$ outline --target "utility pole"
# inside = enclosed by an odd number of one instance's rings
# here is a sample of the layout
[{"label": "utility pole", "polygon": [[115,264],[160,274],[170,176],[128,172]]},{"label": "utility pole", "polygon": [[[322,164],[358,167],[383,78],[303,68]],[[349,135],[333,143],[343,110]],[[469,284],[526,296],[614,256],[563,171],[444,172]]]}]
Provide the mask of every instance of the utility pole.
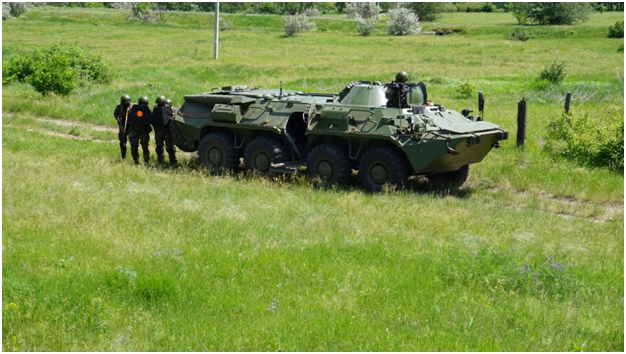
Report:
[{"label": "utility pole", "polygon": [[214,38],[214,59],[217,60],[218,58],[219,28],[219,2],[216,2],[215,7],[215,26],[214,33],[215,31]]}]

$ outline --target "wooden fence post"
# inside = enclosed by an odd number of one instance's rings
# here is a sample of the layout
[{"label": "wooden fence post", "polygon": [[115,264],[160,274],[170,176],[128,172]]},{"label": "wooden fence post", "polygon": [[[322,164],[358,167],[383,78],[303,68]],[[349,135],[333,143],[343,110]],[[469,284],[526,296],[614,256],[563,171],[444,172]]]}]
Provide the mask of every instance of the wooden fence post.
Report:
[{"label": "wooden fence post", "polygon": [[525,143],[526,133],[526,121],[527,115],[526,102],[525,97],[518,103],[517,130],[517,147],[524,147]]},{"label": "wooden fence post", "polygon": [[565,110],[565,114],[569,114],[570,110],[570,106],[572,94],[569,91],[566,95],[565,101],[565,105],[564,110]]}]

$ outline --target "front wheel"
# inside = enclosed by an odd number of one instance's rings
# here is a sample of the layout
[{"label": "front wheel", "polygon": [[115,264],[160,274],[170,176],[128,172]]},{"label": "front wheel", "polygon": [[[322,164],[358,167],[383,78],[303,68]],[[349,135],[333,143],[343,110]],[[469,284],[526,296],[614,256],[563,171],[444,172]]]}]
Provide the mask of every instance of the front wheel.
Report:
[{"label": "front wheel", "polygon": [[365,189],[373,192],[377,192],[381,191],[384,185],[396,186],[403,187],[408,177],[408,170],[404,158],[394,150],[388,147],[379,146],[372,148],[363,155],[359,164],[359,179],[362,185]]},{"label": "front wheel", "polygon": [[268,175],[271,167],[271,163],[278,163],[285,162],[287,158],[283,145],[280,142],[273,138],[265,136],[261,136],[251,141],[246,148],[244,155],[244,163],[247,169],[252,172],[256,172],[262,175]]},{"label": "front wheel", "polygon": [[234,146],[233,138],[228,133],[222,132],[211,132],[203,138],[199,145],[198,152],[199,159],[201,163],[213,172],[220,173],[228,169],[236,169],[239,165],[239,155],[238,151]]},{"label": "front wheel", "polygon": [[314,178],[320,177],[323,183],[328,185],[337,184],[343,185],[349,183],[350,177],[352,172],[348,155],[344,149],[334,144],[323,144],[315,148],[310,154],[307,159],[307,173],[309,177]]}]

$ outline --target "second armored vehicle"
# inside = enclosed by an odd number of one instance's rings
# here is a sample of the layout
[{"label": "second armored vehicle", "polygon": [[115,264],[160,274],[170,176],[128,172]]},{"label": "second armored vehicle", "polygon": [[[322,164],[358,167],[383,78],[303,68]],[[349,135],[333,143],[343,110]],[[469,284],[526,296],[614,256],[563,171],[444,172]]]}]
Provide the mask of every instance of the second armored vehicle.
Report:
[{"label": "second armored vehicle", "polygon": [[[398,83],[383,85],[377,82],[359,82],[348,85],[340,94],[305,93],[285,90],[251,89],[247,86],[230,86],[211,92],[185,96],[183,105],[178,109],[172,131],[177,146],[186,151],[197,151],[199,159],[205,166],[216,171],[239,168],[241,157],[247,169],[264,175],[274,172],[295,173],[305,164],[307,174],[330,184],[344,184],[349,182],[353,170],[357,170],[360,183],[366,190],[379,191],[385,184],[402,186],[410,175],[424,175],[430,180],[460,186],[468,177],[469,165],[481,161],[500,141],[508,138],[508,132],[493,124],[469,115],[470,110],[464,110],[463,114],[440,105],[430,105],[425,84]],[[484,110],[479,99],[479,111]]]}]

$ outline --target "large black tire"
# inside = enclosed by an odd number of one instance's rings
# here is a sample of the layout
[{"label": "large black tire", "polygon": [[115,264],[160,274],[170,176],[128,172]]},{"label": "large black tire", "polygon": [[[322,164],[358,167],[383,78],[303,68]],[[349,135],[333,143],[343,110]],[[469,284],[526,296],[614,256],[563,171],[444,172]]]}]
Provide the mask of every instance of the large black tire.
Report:
[{"label": "large black tire", "polygon": [[402,188],[405,185],[408,178],[408,170],[404,157],[391,148],[383,146],[378,146],[370,149],[363,156],[359,164],[359,179],[363,187],[368,191],[377,192],[381,191],[385,184]]},{"label": "large black tire", "polygon": [[234,146],[234,138],[226,132],[217,132],[211,132],[202,139],[199,145],[198,152],[199,159],[201,163],[213,172],[219,173],[229,169],[236,169],[239,165],[239,152]]},{"label": "large black tire", "polygon": [[180,128],[176,122],[177,121],[171,121],[169,124],[169,128],[173,141],[177,148],[183,151],[188,152],[192,152],[196,151],[195,146],[188,146]]},{"label": "large black tire", "polygon": [[345,150],[334,144],[323,144],[313,149],[307,159],[307,173],[309,177],[314,178],[319,177],[325,185],[330,185],[336,184],[343,185],[348,184],[352,173],[349,156]]},{"label": "large black tire", "polygon": [[463,165],[459,170],[439,174],[429,175],[427,176],[429,181],[433,186],[443,188],[448,187],[457,188],[464,184],[469,176],[470,165]]},{"label": "large black tire", "polygon": [[269,175],[271,164],[284,162],[288,160],[284,147],[279,141],[274,138],[266,136],[261,136],[251,141],[246,148],[244,155],[244,162],[246,169],[251,172],[258,173],[265,176]]}]

